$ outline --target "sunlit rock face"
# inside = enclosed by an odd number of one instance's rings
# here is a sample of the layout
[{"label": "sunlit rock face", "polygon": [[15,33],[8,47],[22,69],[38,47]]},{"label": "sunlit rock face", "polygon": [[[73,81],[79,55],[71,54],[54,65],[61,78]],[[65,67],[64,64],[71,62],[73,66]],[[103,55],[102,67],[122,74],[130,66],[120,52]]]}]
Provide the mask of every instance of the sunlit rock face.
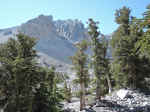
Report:
[{"label": "sunlit rock face", "polygon": [[45,53],[50,56],[57,59],[67,63],[70,63],[69,56],[71,56],[74,54],[75,50],[75,48],[74,43],[83,39],[85,39],[87,38],[86,34],[86,30],[81,22],[77,20],[60,20],[54,21],[52,16],[48,16],[40,15],[40,16],[27,22],[23,24],[19,27],[19,31],[29,36],[38,38],[38,42],[36,47],[38,51]]},{"label": "sunlit rock face", "polygon": [[[36,18],[30,20],[24,23],[19,26],[11,28],[5,29],[1,29],[0,32],[0,43],[6,42],[10,37],[16,37],[16,33],[17,35],[19,32],[29,36],[37,38],[37,42],[36,49],[38,52],[41,52],[57,60],[62,62],[71,64],[71,62],[69,58],[70,56],[74,55],[75,51],[76,51],[75,44],[84,39],[89,40],[89,35],[88,37],[87,29],[82,22],[76,19],[77,20],[70,20],[72,19],[64,20],[54,20],[52,16],[49,16],[41,15]],[[110,55],[110,53],[107,54]]]}]

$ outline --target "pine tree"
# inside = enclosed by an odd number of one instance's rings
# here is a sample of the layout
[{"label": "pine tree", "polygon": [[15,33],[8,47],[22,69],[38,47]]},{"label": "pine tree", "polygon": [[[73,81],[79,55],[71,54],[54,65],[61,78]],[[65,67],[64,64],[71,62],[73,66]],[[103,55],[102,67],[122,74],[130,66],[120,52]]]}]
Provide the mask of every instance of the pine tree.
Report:
[{"label": "pine tree", "polygon": [[85,88],[87,81],[86,83],[87,79],[86,81],[88,75],[87,60],[87,54],[86,56],[85,51],[88,47],[87,41],[83,40],[83,41],[79,43],[76,45],[77,49],[77,51],[74,56],[71,57],[73,65],[74,65],[73,69],[77,72],[76,73],[78,79],[77,79],[80,84],[80,89],[81,87],[80,92],[80,110],[84,110],[83,109],[85,106]]},{"label": "pine tree", "polygon": [[148,11],[144,12],[143,16],[144,15],[142,19],[136,19],[138,26],[137,31],[139,30],[143,32],[141,34],[140,32],[140,37],[138,42],[136,42],[136,50],[137,48],[139,52],[139,56],[141,60],[141,65],[143,65],[139,67],[139,69],[142,75],[143,76],[139,77],[138,85],[140,88],[147,89],[149,88],[148,81],[145,80],[150,77],[149,73],[150,71],[149,72],[150,64],[150,40],[149,36],[150,38],[150,5],[147,6],[147,10]]},{"label": "pine tree", "polygon": [[2,75],[1,79],[5,78],[5,82],[1,82],[1,87],[2,85],[4,96],[8,99],[6,100],[7,108],[4,110],[7,112],[7,111],[16,112],[27,112],[32,111],[32,100],[34,96],[32,90],[36,85],[39,81],[40,79],[41,78],[36,75],[37,72],[35,71],[37,70],[35,61],[34,60],[35,56],[36,58],[36,52],[33,47],[34,47],[35,43],[36,43],[34,38],[30,38],[21,34],[17,35],[17,40],[13,39],[8,40],[8,42],[4,44],[1,45],[0,51],[0,55],[1,69],[6,72],[4,74],[0,74]]},{"label": "pine tree", "polygon": [[35,96],[33,100],[33,112],[59,112],[60,110],[60,108],[58,106],[59,99],[57,91],[56,79],[56,75],[55,68],[53,67],[49,68],[45,68],[41,67],[39,69],[39,73],[43,76],[42,79],[41,83],[40,81],[40,85],[39,87],[35,89]]},{"label": "pine tree", "polygon": [[[103,83],[106,82],[106,78],[108,71],[108,64],[107,53],[108,43],[104,37],[103,39],[103,34],[100,38],[100,33],[99,33],[97,24],[99,24],[95,22],[91,19],[89,19],[89,30],[88,32],[91,38],[91,45],[93,53],[92,60],[92,64],[94,71],[94,72],[96,79],[96,97],[99,101],[101,97],[102,94],[103,96],[106,90],[103,89],[107,89],[105,84]],[[108,77],[107,78],[108,80]]]},{"label": "pine tree", "polygon": [[141,49],[142,54],[149,58],[150,54],[149,56],[150,52],[149,53],[150,49],[150,37],[149,39],[150,33],[150,5],[147,6],[147,11],[143,13],[145,14],[142,14],[145,16],[141,19],[143,20],[141,23],[141,28],[145,30],[145,31],[141,40],[138,44],[138,46],[141,46],[140,51]]},{"label": "pine tree", "polygon": [[91,38],[93,47],[93,58],[92,56],[93,60],[92,65],[94,65],[94,73],[96,77],[96,84],[97,82],[96,89],[96,96],[99,100],[101,96],[100,93],[100,75],[101,75],[100,71],[101,73],[99,63],[101,59],[101,55],[98,55],[98,52],[100,52],[99,49],[101,46],[99,43],[99,38],[98,40],[99,34],[98,30],[97,32],[98,28],[97,23],[95,22],[91,19],[89,19],[89,23],[90,21],[89,26],[90,31],[88,32]]},{"label": "pine tree", "polygon": [[131,49],[129,45],[128,47],[128,39],[130,31],[129,32],[130,14],[130,9],[129,9],[125,7],[123,7],[123,8],[116,11],[115,16],[116,23],[118,23],[120,25],[118,29],[115,32],[112,37],[112,44],[114,60],[114,64],[113,64],[115,68],[114,70],[115,70],[114,72],[115,78],[117,85],[122,86],[126,86],[127,84],[127,74],[125,73],[123,73],[127,70],[124,68],[128,67],[129,64],[127,63],[130,62],[126,59],[128,59],[128,51]]},{"label": "pine tree", "polygon": [[124,87],[139,88],[142,84],[145,77],[145,76],[142,75],[142,69],[145,69],[146,71],[146,68],[141,66],[145,59],[140,57],[140,53],[139,50],[140,48],[137,44],[141,38],[143,34],[143,30],[140,27],[140,23],[141,21],[136,19],[135,17],[131,17],[130,14],[130,9],[124,7],[121,9],[116,11],[116,22],[120,25],[113,35],[112,41],[112,45],[114,54],[113,53],[114,60],[112,65],[113,65],[115,81],[116,81],[116,85],[120,87]]},{"label": "pine tree", "polygon": [[58,108],[58,104],[60,96],[57,86],[57,79],[56,75],[55,70],[54,68],[48,69],[48,70],[42,67],[40,67],[36,61],[36,52],[34,48],[34,47],[36,43],[35,39],[21,34],[19,34],[18,36],[17,34],[17,39],[10,39],[5,43],[0,45],[0,64],[1,62],[0,71],[1,71],[0,76],[0,92],[3,94],[0,94],[4,99],[3,98],[3,103],[4,111],[7,112],[55,112],[59,111]]},{"label": "pine tree", "polygon": [[104,70],[103,76],[107,83],[107,86],[105,84],[104,86],[108,88],[105,89],[108,89],[108,93],[111,93],[112,91],[112,84],[111,79],[110,64],[110,60],[107,56],[107,52],[109,44],[109,41],[104,37],[103,36],[101,42],[103,46],[103,64],[100,66],[103,66],[103,70]]}]

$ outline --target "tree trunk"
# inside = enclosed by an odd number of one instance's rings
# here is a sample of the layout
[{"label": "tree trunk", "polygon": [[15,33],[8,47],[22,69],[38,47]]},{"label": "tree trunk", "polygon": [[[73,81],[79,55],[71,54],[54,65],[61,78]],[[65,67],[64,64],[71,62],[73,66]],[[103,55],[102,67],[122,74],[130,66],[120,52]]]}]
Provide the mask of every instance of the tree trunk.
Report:
[{"label": "tree trunk", "polygon": [[108,83],[109,93],[113,92],[112,91],[112,85],[111,84],[109,75],[106,75],[107,83]]},{"label": "tree trunk", "polygon": [[101,92],[100,83],[100,79],[97,78],[97,82],[95,83],[97,83],[96,92],[96,98],[97,100],[101,100]]},{"label": "tree trunk", "polygon": [[80,83],[81,88],[80,93],[80,111],[82,111],[85,106],[85,85],[82,81],[82,83]]}]

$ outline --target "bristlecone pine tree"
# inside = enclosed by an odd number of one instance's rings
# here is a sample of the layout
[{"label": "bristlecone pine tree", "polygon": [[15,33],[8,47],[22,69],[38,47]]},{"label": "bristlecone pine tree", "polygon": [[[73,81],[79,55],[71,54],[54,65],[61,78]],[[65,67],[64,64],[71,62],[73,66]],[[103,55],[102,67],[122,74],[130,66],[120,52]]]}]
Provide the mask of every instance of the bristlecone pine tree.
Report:
[{"label": "bristlecone pine tree", "polygon": [[138,69],[141,71],[142,75],[143,76],[139,77],[139,82],[141,83],[138,83],[138,86],[141,88],[146,89],[144,90],[149,89],[150,91],[150,86],[149,86],[150,84],[148,80],[146,80],[144,79],[150,78],[149,71],[150,73],[149,69],[150,71],[150,5],[148,5],[146,9],[148,10],[145,13],[144,11],[143,18],[141,19],[137,19],[138,23],[137,23],[139,27],[137,28],[141,30],[142,30],[142,35],[140,35],[140,39],[139,40],[136,44],[136,48],[139,48],[139,52],[141,60],[141,64],[142,66]]},{"label": "bristlecone pine tree", "polygon": [[85,52],[88,47],[87,41],[83,40],[83,41],[77,44],[76,43],[77,51],[74,56],[71,57],[73,65],[74,65],[73,69],[77,72],[76,73],[78,79],[77,79],[80,85],[80,110],[84,110],[83,109],[85,106],[85,94],[86,88],[85,88],[87,81],[86,83],[88,74],[87,59],[87,54],[86,56]]},{"label": "bristlecone pine tree", "polygon": [[36,56],[36,52],[33,47],[36,43],[34,38],[30,38],[21,34],[17,35],[17,40],[13,39],[9,39],[7,43],[3,44],[1,44],[0,51],[0,61],[1,65],[0,67],[3,72],[0,74],[1,76],[0,87],[1,85],[1,92],[3,93],[3,97],[5,97],[5,112],[31,112],[32,110],[32,103],[34,95],[32,90],[34,89],[40,80],[40,76],[38,76],[36,70],[37,70],[36,65],[37,65],[34,60],[34,59]]},{"label": "bristlecone pine tree", "polygon": [[[114,73],[117,86],[124,86],[124,87],[128,85],[128,76],[129,68],[131,72],[131,64],[128,62],[130,62],[129,58],[130,52],[133,47],[132,46],[129,42],[129,37],[130,33],[129,29],[130,19],[130,9],[125,7],[123,7],[123,8],[116,11],[115,16],[116,23],[120,25],[118,29],[115,32],[112,37],[112,46],[114,51],[112,52],[114,52],[113,57],[114,55],[114,64],[115,70],[114,68],[115,72]],[[131,75],[130,78],[132,78]]]},{"label": "bristlecone pine tree", "polygon": [[141,25],[142,29],[146,30],[145,31],[141,40],[142,41],[140,41],[138,46],[141,46],[140,51],[141,49],[141,51],[145,56],[150,58],[150,5],[147,6],[147,11],[143,14],[144,16],[142,19]]},{"label": "bristlecone pine tree", "polygon": [[[54,69],[46,70],[44,69],[46,68],[39,67],[35,60],[36,54],[34,47],[36,43],[35,39],[21,34],[19,34],[18,36],[17,34],[17,39],[10,39],[5,43],[0,45],[0,64],[1,62],[0,69],[0,96],[1,98],[0,103],[3,108],[5,112],[56,112],[58,111],[57,107],[58,99],[57,101],[58,95],[57,96],[56,86],[55,73]],[[37,86],[40,85],[39,87]]]},{"label": "bristlecone pine tree", "polygon": [[[100,43],[102,44],[102,48],[101,51],[103,51],[102,54],[103,55],[101,61],[101,71],[103,71],[102,74],[103,77],[105,82],[107,82],[107,84],[103,83],[105,84],[102,84],[103,86],[101,90],[104,91],[103,94],[104,95],[106,93],[111,93],[112,89],[111,76],[110,70],[110,66],[109,63],[110,65],[110,60],[107,56],[107,52],[109,43],[107,39],[105,39],[107,38],[102,36],[100,39]],[[106,91],[103,89],[106,88]]]},{"label": "bristlecone pine tree", "polygon": [[[96,78],[96,97],[99,101],[101,99],[101,95],[104,95],[105,92],[104,92],[106,88],[106,85],[103,83],[107,81],[108,82],[110,82],[108,73],[108,63],[109,65],[108,61],[107,56],[106,57],[107,53],[108,44],[107,42],[103,36],[104,35],[100,35],[100,31],[99,33],[97,24],[99,23],[93,21],[92,19],[89,19],[89,30],[88,32],[90,36],[91,40],[91,45],[93,53],[92,60],[92,68],[94,69],[94,73]],[[109,87],[111,88],[111,83],[109,83]]]},{"label": "bristlecone pine tree", "polygon": [[[113,55],[114,60],[112,66],[112,67],[114,71],[114,77],[116,82],[116,86],[121,87],[139,88],[143,88],[140,86],[144,84],[143,80],[144,82],[145,75],[143,74],[143,70],[147,71],[148,61],[145,57],[140,57],[140,55],[141,55],[139,50],[140,48],[137,44],[141,38],[143,34],[143,30],[140,27],[140,21],[135,18],[130,16],[130,9],[126,7],[122,7],[124,8],[117,10],[115,14],[116,18],[116,22],[120,25],[116,31],[114,33],[112,37],[112,41]],[[142,65],[144,64],[145,66]]]},{"label": "bristlecone pine tree", "polygon": [[42,76],[42,81],[39,83],[40,85],[41,86],[35,89],[36,93],[35,91],[35,96],[33,100],[33,112],[58,112],[60,111],[58,105],[57,105],[59,101],[58,93],[57,93],[56,76],[55,68],[54,67],[48,68],[50,69],[40,67],[39,70],[39,72]]}]

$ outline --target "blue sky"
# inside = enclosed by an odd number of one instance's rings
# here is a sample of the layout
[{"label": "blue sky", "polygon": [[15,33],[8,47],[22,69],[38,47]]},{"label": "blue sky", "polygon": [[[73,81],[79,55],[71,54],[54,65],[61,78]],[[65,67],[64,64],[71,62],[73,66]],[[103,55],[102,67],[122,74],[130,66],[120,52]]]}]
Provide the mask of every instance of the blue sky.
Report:
[{"label": "blue sky", "polygon": [[116,23],[114,21],[114,14],[116,9],[120,8],[125,5],[132,9],[132,15],[139,17],[145,11],[145,7],[149,4],[150,4],[150,0],[1,0],[0,7],[0,29],[6,28],[18,25],[25,22],[30,19],[34,18],[41,14],[48,15],[53,15],[54,19],[54,20],[61,19],[78,19],[85,23],[87,22],[88,18],[92,18],[95,20],[100,22],[100,31],[105,34],[109,34],[113,32],[117,27]]}]

